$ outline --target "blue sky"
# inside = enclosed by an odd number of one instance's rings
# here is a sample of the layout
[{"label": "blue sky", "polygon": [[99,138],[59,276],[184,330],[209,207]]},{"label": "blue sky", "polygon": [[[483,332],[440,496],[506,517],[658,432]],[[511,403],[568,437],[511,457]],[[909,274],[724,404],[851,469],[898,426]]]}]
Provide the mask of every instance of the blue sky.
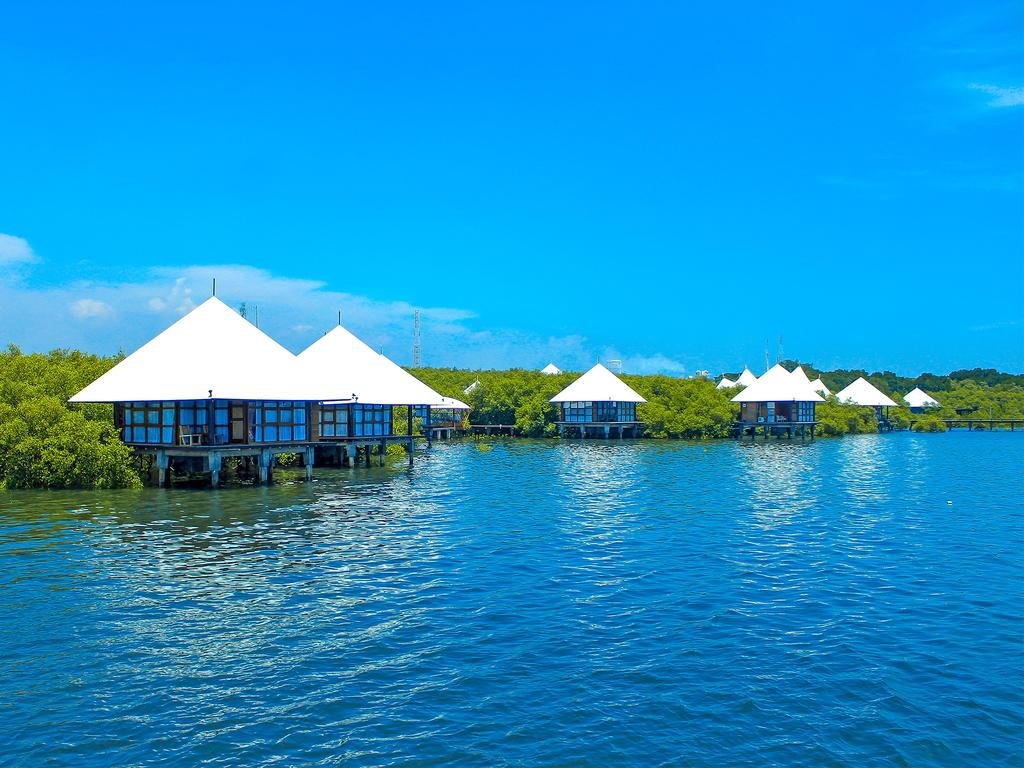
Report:
[{"label": "blue sky", "polygon": [[598,359],[621,358],[627,371],[683,373],[763,367],[764,347],[825,367],[888,369],[907,374],[979,366],[1024,371],[1024,6],[1018,3],[856,4],[795,3],[777,11],[756,3],[690,9],[679,3],[381,4],[137,4],[6,2],[0,38],[0,336],[32,350],[74,345],[98,352],[134,349],[208,294],[213,275],[226,302],[259,304],[262,328],[296,351],[330,326],[340,305],[348,326],[401,363],[410,362],[413,308],[424,311],[424,361],[433,365],[584,368]]}]

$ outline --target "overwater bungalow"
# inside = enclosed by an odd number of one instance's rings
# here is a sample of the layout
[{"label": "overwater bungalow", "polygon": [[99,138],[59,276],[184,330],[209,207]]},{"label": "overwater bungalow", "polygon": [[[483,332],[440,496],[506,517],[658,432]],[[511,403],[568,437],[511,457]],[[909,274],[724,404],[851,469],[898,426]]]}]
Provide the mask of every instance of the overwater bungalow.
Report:
[{"label": "overwater bungalow", "polygon": [[889,408],[898,406],[895,402],[864,378],[860,377],[839,392],[835,395],[840,402],[874,408],[879,425],[883,428],[891,430],[891,424],[888,419],[889,413]]},{"label": "overwater bungalow", "polygon": [[212,484],[217,485],[223,456],[240,456],[256,460],[261,481],[267,481],[276,455],[283,453],[301,453],[307,459],[307,473],[312,467],[310,420],[317,395],[298,374],[295,356],[218,299],[212,296],[69,400],[73,402],[113,403],[116,424],[124,441],[139,452],[155,455],[160,486],[168,480],[172,460],[184,470],[211,473]]},{"label": "overwater bungalow", "polygon": [[793,436],[798,433],[802,439],[808,432],[813,440],[816,423],[815,416],[815,404],[823,401],[822,395],[815,391],[803,370],[798,368],[799,373],[791,373],[779,363],[731,399],[741,405],[738,429],[740,435],[748,434],[755,435],[759,427],[766,438],[771,434]]},{"label": "overwater bungalow", "polygon": [[927,409],[941,407],[940,403],[931,396],[919,388],[916,387],[901,398],[909,405],[911,413],[922,413]]},{"label": "overwater bungalow", "polygon": [[636,437],[642,424],[636,419],[636,405],[647,401],[622,381],[600,362],[550,400],[561,407],[561,417],[557,424],[562,436],[577,435],[584,438],[589,436],[608,437]]},{"label": "overwater bungalow", "polygon": [[552,363],[550,363],[541,369],[541,373],[547,375],[557,375],[562,373],[562,370],[560,369]]},{"label": "overwater bungalow", "polygon": [[726,376],[723,376],[716,386],[717,389],[729,389],[740,385],[738,382],[730,379]]},{"label": "overwater bungalow", "polygon": [[[368,453],[376,443],[382,459],[385,443],[395,440],[406,443],[412,460],[412,421],[417,406],[428,409],[433,403],[442,403],[442,396],[382,354],[375,351],[348,330],[339,324],[299,354],[297,360],[302,376],[321,394],[311,422],[312,440],[335,446],[334,454],[338,463],[345,464],[357,457],[360,447]],[[408,406],[406,425],[393,424],[394,406]]]},{"label": "overwater bungalow", "polygon": [[429,431],[433,438],[448,439],[455,435],[464,434],[468,428],[468,415],[471,410],[469,405],[459,400],[442,396],[439,403],[432,404],[426,409],[421,409],[417,415],[424,419],[424,428]]}]

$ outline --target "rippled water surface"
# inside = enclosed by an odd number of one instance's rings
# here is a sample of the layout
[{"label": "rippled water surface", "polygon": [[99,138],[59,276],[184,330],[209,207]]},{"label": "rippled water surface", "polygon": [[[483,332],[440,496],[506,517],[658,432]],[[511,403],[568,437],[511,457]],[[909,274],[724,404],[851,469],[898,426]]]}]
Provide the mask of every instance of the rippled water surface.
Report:
[{"label": "rippled water surface", "polygon": [[497,765],[890,766],[1019,765],[1024,746],[1024,434],[853,436],[814,444],[501,442],[438,445],[415,466],[317,472],[317,481],[264,488],[85,493],[0,493],[0,765]]}]

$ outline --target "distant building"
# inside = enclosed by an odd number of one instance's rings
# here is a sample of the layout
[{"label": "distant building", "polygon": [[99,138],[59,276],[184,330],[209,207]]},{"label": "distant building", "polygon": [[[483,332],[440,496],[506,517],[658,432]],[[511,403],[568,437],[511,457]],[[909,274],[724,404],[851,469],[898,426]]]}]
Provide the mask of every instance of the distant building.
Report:
[{"label": "distant building", "polygon": [[717,389],[727,389],[739,386],[738,382],[732,380],[727,377],[723,376],[716,386]]},{"label": "distant building", "polygon": [[832,393],[824,383],[820,377],[811,382],[812,387],[823,396],[826,397],[830,396]]},{"label": "distant building", "polygon": [[747,387],[751,385],[758,380],[758,377],[753,374],[746,366],[738,378],[737,383],[742,386]]},{"label": "distant building", "polygon": [[554,397],[549,402],[560,404],[561,418],[558,424],[560,435],[576,434],[584,438],[589,436],[608,437],[636,437],[641,426],[636,417],[636,404],[647,401],[604,366],[600,362]]},{"label": "distant building", "polygon": [[867,407],[873,407],[880,425],[886,428],[891,428],[888,418],[889,408],[898,406],[895,402],[864,378],[860,377],[836,394],[837,399],[841,402]]},{"label": "distant building", "polygon": [[741,405],[739,423],[740,435],[749,432],[755,435],[758,428],[762,429],[766,438],[770,434],[804,435],[807,430],[814,436],[816,403],[824,400],[814,389],[801,367],[791,373],[778,363],[731,400]]},{"label": "distant building", "polygon": [[937,408],[941,407],[940,403],[931,396],[919,388],[915,388],[901,398],[908,404],[912,413],[921,413],[930,408]]},{"label": "distant building", "polygon": [[562,373],[562,370],[557,367],[552,363],[550,363],[541,369],[541,373],[547,375],[557,375]]}]

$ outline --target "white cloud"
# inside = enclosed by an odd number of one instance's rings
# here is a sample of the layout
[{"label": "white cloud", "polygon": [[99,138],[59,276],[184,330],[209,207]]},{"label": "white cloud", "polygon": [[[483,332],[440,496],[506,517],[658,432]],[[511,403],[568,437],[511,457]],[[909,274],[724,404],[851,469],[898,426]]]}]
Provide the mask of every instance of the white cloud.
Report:
[{"label": "white cloud", "polygon": [[6,234],[0,233],[0,265],[33,263],[37,261],[37,256],[24,238]]},{"label": "white cloud", "polygon": [[114,308],[106,302],[94,299],[86,298],[72,302],[69,307],[71,314],[77,318],[85,320],[90,319],[101,319],[113,316],[115,312]]},{"label": "white cloud", "polygon": [[[237,309],[245,302],[247,318],[255,322],[258,313],[260,327],[283,345],[297,353],[336,324],[338,310],[342,309],[344,325],[375,349],[380,349],[401,365],[411,364],[415,305],[401,300],[387,301],[331,289],[320,281],[283,277],[245,265],[229,264],[212,266],[161,267],[149,270],[133,281],[117,283],[78,281],[54,287],[36,288],[16,282],[0,282],[0,345],[11,341],[32,352],[66,346],[103,354],[138,348],[211,294],[212,276],[217,278],[218,298]],[[645,356],[601,352],[583,335],[545,336],[516,329],[476,328],[476,313],[457,307],[420,307],[422,323],[422,355],[425,365],[462,368],[539,368],[551,361],[566,371],[584,371],[600,359],[621,358],[627,372],[682,373],[684,364],[662,355]],[[70,315],[81,322],[54,323],[52,307],[67,307]],[[98,322],[116,317],[117,322]]]},{"label": "white cloud", "polygon": [[987,104],[992,107],[1014,107],[1024,105],[1024,87],[1003,87],[990,84],[978,83],[971,83],[968,87],[973,90],[979,91],[987,94],[993,97]]}]

